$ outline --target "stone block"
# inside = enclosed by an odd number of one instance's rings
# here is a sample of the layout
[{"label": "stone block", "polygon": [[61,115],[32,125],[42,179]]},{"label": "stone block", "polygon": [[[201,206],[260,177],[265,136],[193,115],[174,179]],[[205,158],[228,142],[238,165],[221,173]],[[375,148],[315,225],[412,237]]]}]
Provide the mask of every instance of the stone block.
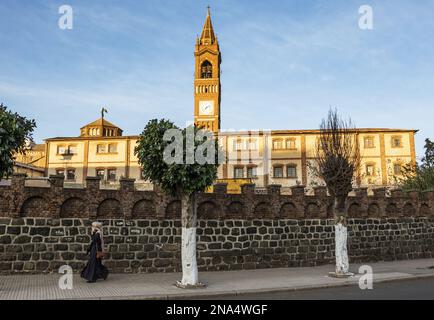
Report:
[{"label": "stone block", "polygon": [[7,229],[7,234],[14,235],[19,235],[21,232],[21,227],[19,226],[8,226]]},{"label": "stone block", "polygon": [[45,237],[49,236],[50,230],[50,228],[48,227],[31,227],[30,230],[30,235],[38,235],[45,236]]}]

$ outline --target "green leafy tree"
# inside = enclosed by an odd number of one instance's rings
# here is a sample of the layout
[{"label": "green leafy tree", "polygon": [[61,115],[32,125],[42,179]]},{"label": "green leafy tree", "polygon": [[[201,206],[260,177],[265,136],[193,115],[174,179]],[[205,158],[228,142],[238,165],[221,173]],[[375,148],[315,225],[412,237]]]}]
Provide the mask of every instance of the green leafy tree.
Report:
[{"label": "green leafy tree", "polygon": [[[182,287],[199,285],[196,258],[196,231],[197,219],[195,197],[196,193],[205,191],[214,182],[217,177],[218,159],[220,155],[217,139],[211,138],[207,139],[201,135],[204,131],[197,127],[191,126],[181,130],[171,122],[165,119],[159,120],[150,120],[141,134],[135,149],[135,153],[142,168],[144,178],[159,186],[166,194],[180,198],[182,210],[181,220],[182,224],[182,258],[183,280],[177,283]],[[197,159],[203,156],[207,157],[209,163],[202,163]],[[164,136],[169,132],[175,132],[174,136],[168,135],[170,139]]]},{"label": "green leafy tree", "polygon": [[0,104],[0,179],[7,178],[13,173],[14,157],[14,153],[25,152],[25,146],[27,141],[31,140],[33,131],[36,126],[35,120],[29,120],[24,117],[10,111],[2,104]]},{"label": "green leafy tree", "polygon": [[421,164],[415,163],[410,163],[405,166],[403,172],[403,178],[398,181],[404,191],[416,190],[420,192],[427,190],[434,190],[434,143],[428,137],[425,141],[425,155],[421,160]]}]

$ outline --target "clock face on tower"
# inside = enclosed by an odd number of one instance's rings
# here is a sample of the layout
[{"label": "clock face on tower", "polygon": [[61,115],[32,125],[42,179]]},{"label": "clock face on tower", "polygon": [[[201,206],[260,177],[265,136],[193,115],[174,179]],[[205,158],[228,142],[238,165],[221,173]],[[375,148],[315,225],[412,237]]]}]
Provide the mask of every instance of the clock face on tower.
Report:
[{"label": "clock face on tower", "polygon": [[199,101],[199,114],[202,115],[213,115],[214,113],[214,101],[210,100],[212,101]]}]

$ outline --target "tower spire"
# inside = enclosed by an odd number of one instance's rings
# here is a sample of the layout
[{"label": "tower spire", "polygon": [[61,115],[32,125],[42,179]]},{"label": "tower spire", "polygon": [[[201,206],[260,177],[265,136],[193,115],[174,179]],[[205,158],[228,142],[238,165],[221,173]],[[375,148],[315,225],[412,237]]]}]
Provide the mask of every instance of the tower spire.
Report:
[{"label": "tower spire", "polygon": [[194,99],[194,121],[197,126],[203,127],[217,134],[220,129],[220,112],[221,94],[220,73],[221,55],[217,38],[214,32],[211,20],[211,15],[209,6],[207,7],[207,13],[201,36],[196,38],[195,53],[194,51],[195,61]]},{"label": "tower spire", "polygon": [[215,43],[216,39],[212,24],[211,19],[210,7],[208,5],[207,10],[207,14],[202,33],[200,39],[200,44],[205,45],[210,45]]}]

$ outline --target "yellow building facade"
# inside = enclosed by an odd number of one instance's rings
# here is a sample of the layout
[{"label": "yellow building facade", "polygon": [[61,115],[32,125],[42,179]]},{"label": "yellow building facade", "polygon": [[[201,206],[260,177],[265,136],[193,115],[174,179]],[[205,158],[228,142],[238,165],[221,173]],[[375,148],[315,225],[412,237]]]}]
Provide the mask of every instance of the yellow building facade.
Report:
[{"label": "yellow building facade", "polygon": [[14,168],[13,169],[15,173],[25,173],[29,177],[43,177],[45,174],[45,144],[36,144],[30,141],[25,148],[25,152],[17,154],[15,156]]},{"label": "yellow building facade", "polygon": [[[195,105],[194,112],[196,125],[209,129],[219,136],[220,143],[226,154],[226,162],[219,167],[219,178],[223,181],[230,181],[248,179],[260,187],[264,187],[270,184],[279,184],[283,187],[289,187],[296,184],[311,186],[321,184],[310,169],[314,164],[316,145],[320,130],[281,130],[250,132],[228,132],[220,131],[220,104],[221,98],[220,71],[221,55],[217,38],[214,32],[209,9],[201,36],[196,42],[195,59]],[[358,174],[359,178],[357,182],[359,186],[383,186],[395,184],[401,173],[403,165],[416,161],[414,139],[415,130],[389,129],[357,129],[355,133],[362,161]],[[201,105],[209,105],[210,101],[219,108],[209,107],[208,120],[204,116],[205,110],[201,110]],[[218,90],[208,90],[200,87],[207,83],[213,83]]]},{"label": "yellow building facade", "polygon": [[[194,98],[194,120],[197,125],[203,126],[218,135],[219,142],[226,154],[226,161],[218,168],[218,177],[223,181],[230,181],[233,190],[237,190],[237,182],[253,182],[259,187],[264,187],[270,184],[280,184],[283,188],[298,184],[309,187],[320,183],[311,173],[310,166],[314,163],[316,146],[319,130],[280,130],[253,132],[225,132],[221,130],[220,116],[221,112],[221,93],[220,74],[221,54],[217,38],[212,25],[210,12],[208,11],[201,36],[196,41],[194,54],[195,60],[195,77],[193,86]],[[135,178],[137,184],[146,188],[153,187],[142,178],[140,167],[134,151],[139,136],[123,136],[122,129],[106,120],[103,113],[101,118],[81,128],[79,137],[61,137],[46,139],[44,150],[45,154],[43,167],[46,175],[57,174],[65,175],[66,183],[80,185],[84,184],[86,176],[101,176],[103,183],[116,185],[120,177]],[[359,171],[359,186],[392,186],[401,174],[402,165],[416,161],[414,138],[416,130],[408,129],[356,129],[355,134],[363,163]]]},{"label": "yellow building facade", "polygon": [[80,129],[81,135],[75,138],[67,137],[63,137],[51,138],[46,140],[46,162],[45,166],[47,175],[58,174],[64,174],[66,183],[83,184],[87,176],[100,176],[104,184],[111,185],[116,185],[121,177],[130,178],[134,178],[144,186],[148,183],[142,179],[137,157],[133,153],[139,136],[123,136],[120,128],[106,120],[103,117],[85,126]]},{"label": "yellow building facade", "polygon": [[[226,162],[219,169],[219,178],[226,179],[235,179],[250,178],[257,186],[264,187],[270,184],[279,184],[283,187],[288,187],[299,184],[311,187],[322,184],[313,173],[312,168],[315,164],[316,143],[319,137],[319,130],[272,130],[274,131],[251,132],[220,132],[219,137],[226,154]],[[376,186],[393,186],[402,175],[403,165],[416,161],[414,139],[415,130],[368,128],[366,129],[356,129],[354,132],[361,158],[361,166],[358,173],[357,185],[365,187]]]}]

